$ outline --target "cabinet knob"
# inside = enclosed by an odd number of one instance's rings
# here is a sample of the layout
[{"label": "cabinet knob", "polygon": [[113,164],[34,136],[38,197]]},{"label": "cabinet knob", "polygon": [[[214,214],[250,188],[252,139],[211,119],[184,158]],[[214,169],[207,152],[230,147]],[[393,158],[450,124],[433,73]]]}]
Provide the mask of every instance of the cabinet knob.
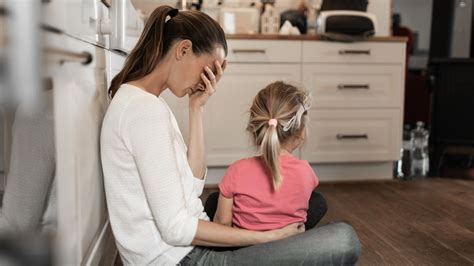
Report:
[{"label": "cabinet knob", "polygon": [[58,48],[51,47],[47,47],[44,49],[44,53],[51,54],[58,57],[60,65],[61,64],[65,62],[78,62],[84,65],[88,65],[89,64],[93,61],[93,57],[92,54],[86,51],[82,52],[76,52]]},{"label": "cabinet knob", "polygon": [[337,134],[336,137],[338,140],[351,139],[368,139],[368,134]]},{"label": "cabinet knob", "polygon": [[370,49],[364,50],[356,50],[347,49],[343,50],[339,50],[339,54],[342,55],[369,55],[371,54],[371,50]]},{"label": "cabinet knob", "polygon": [[370,89],[370,85],[368,84],[341,84],[337,85],[337,88],[342,90],[343,89]]},{"label": "cabinet knob", "polygon": [[233,53],[258,53],[265,54],[266,52],[266,50],[264,49],[232,49]]}]

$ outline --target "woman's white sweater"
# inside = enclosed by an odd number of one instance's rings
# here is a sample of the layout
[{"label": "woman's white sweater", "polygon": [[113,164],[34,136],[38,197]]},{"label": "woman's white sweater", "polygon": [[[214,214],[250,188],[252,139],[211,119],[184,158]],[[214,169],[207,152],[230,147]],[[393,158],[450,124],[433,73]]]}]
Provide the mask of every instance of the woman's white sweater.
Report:
[{"label": "woman's white sweater", "polygon": [[126,264],[144,264],[175,265],[192,249],[190,245],[197,231],[198,218],[208,220],[199,197],[203,190],[204,180],[194,177],[188,162],[186,153],[187,149],[174,116],[164,100],[135,86],[123,84],[118,91],[111,102],[103,122],[101,136],[101,153],[107,204],[111,225],[122,260]]}]

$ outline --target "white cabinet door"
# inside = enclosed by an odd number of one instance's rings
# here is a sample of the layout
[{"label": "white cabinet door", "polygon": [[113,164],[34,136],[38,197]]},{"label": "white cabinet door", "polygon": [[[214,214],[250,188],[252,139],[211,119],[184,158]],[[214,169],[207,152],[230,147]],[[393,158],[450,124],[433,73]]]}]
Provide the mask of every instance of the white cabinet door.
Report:
[{"label": "white cabinet door", "polygon": [[100,20],[104,20],[108,18],[108,8],[99,0],[51,0],[42,2],[42,21],[45,25],[53,27],[82,40],[96,44],[102,47],[106,47],[107,43],[106,35],[98,34],[96,27]]},{"label": "white cabinet door", "polygon": [[351,64],[355,63],[370,64],[392,64],[390,63],[400,64],[405,62],[405,44],[401,42],[363,42],[347,43],[337,42],[315,41],[303,41],[302,49],[303,49],[302,57],[303,63],[332,63]]},{"label": "white cabinet door", "polygon": [[400,154],[401,136],[401,109],[354,109],[320,110],[312,109],[309,114],[309,134],[307,138],[306,143],[302,150],[302,158],[312,163],[366,162],[385,161],[394,161],[398,159]]},{"label": "white cabinet door", "polygon": [[300,63],[302,54],[302,41],[286,40],[232,40],[227,40],[229,49],[228,60],[231,63],[235,62],[244,63]]},{"label": "white cabinet door", "polygon": [[383,108],[398,108],[403,103],[403,80],[404,70],[401,64],[374,65],[366,64],[356,64],[352,65],[340,64],[303,64],[303,84],[312,92],[313,102],[313,106],[318,109],[323,108],[370,108],[374,107]]},{"label": "white cabinet door", "polygon": [[87,52],[91,54],[93,59],[88,65],[67,61],[60,66],[51,61],[49,73],[53,80],[55,134],[56,150],[56,167],[58,202],[58,251],[60,264],[87,264],[94,260],[102,251],[107,218],[99,146],[100,131],[103,117],[107,107],[105,50],[93,45],[62,35],[49,34],[45,39],[48,47],[76,53]]},{"label": "white cabinet door", "polygon": [[208,166],[221,166],[228,165],[236,160],[251,155],[255,149],[252,147],[251,140],[246,130],[248,119],[248,111],[253,99],[259,90],[272,82],[280,80],[299,83],[300,79],[301,65],[297,64],[230,64],[220,82],[217,91],[208,102],[205,109],[205,118],[204,122],[205,130],[206,150],[208,157]]}]

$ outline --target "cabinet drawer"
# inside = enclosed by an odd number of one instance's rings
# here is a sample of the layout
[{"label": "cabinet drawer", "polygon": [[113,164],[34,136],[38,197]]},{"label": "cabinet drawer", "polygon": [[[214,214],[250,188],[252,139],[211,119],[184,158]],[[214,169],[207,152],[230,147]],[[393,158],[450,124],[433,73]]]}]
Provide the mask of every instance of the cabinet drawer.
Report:
[{"label": "cabinet drawer", "polygon": [[404,70],[400,65],[353,65],[321,64],[303,64],[303,83],[307,89],[311,91],[313,98],[313,105],[316,109],[321,108],[336,108],[355,107],[360,108],[383,107],[401,107],[404,90],[403,82]]},{"label": "cabinet drawer", "polygon": [[298,41],[276,40],[278,41],[268,40],[228,40],[228,58],[229,62],[247,62],[266,63],[270,62],[291,63],[301,63],[301,48],[302,42]]},{"label": "cabinet drawer", "polygon": [[303,148],[303,158],[313,163],[344,162],[392,161],[397,160],[400,154],[401,136],[401,110],[397,109],[367,109],[365,110],[314,110],[310,112],[309,133],[306,144]]},{"label": "cabinet drawer", "polygon": [[344,43],[320,41],[304,41],[302,45],[303,47],[303,62],[326,63],[405,63],[405,43],[393,43],[371,42],[348,43]]}]

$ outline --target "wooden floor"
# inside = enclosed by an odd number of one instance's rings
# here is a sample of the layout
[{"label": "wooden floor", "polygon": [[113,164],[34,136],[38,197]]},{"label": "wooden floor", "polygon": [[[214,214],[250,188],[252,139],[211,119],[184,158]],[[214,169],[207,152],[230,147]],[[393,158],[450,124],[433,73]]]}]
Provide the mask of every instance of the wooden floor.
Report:
[{"label": "wooden floor", "polygon": [[362,253],[358,265],[474,265],[474,181],[446,179],[426,179],[421,181],[376,183],[328,184],[321,184],[318,190],[324,195],[328,202],[329,209],[321,224],[337,220],[344,220],[351,224],[357,232],[362,245]]},{"label": "wooden floor", "polygon": [[[333,221],[345,221],[351,224],[357,232],[362,245],[362,253],[358,265],[474,265],[474,181],[446,179],[426,179],[417,181],[403,182],[396,181],[371,183],[364,182],[352,183],[321,184],[318,189],[328,201],[329,209],[321,224]],[[215,189],[208,189],[206,194]]]}]

